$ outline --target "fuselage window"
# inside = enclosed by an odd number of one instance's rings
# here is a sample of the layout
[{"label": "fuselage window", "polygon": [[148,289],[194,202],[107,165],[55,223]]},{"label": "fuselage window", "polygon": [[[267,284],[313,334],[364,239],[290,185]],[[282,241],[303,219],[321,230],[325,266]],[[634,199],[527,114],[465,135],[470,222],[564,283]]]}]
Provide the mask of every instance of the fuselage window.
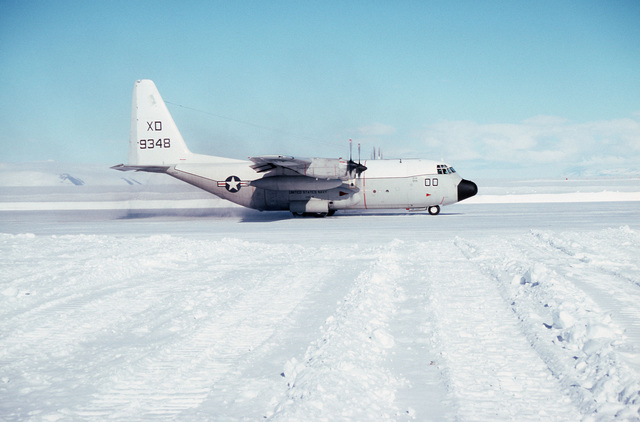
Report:
[{"label": "fuselage window", "polygon": [[431,186],[431,179],[427,178],[425,180],[425,186]]},{"label": "fuselage window", "polygon": [[438,186],[438,180],[439,179],[435,178],[433,180],[433,186]]}]

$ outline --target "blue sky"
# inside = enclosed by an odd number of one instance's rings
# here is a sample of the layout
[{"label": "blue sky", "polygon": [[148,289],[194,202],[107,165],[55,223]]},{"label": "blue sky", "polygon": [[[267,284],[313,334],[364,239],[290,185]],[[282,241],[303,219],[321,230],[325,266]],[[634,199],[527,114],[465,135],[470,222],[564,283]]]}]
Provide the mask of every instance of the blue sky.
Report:
[{"label": "blue sky", "polygon": [[640,1],[451,2],[447,1],[245,1],[151,2],[19,1],[3,0],[0,4],[0,161],[17,162],[49,160],[110,165],[126,161],[132,89],[135,79],[153,78],[192,151],[241,158],[265,154],[336,157],[348,155],[348,138],[361,143],[365,157],[374,146],[382,148],[385,158],[402,157],[442,158],[470,178],[475,174],[517,177],[598,172],[603,167],[614,172],[640,171]]}]

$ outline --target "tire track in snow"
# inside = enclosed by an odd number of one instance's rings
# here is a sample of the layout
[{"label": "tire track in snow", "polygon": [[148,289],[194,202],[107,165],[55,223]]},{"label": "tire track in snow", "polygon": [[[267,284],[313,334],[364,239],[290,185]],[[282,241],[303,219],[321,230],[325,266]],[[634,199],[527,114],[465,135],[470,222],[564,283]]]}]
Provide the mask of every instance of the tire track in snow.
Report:
[{"label": "tire track in snow", "polygon": [[[283,374],[283,369],[290,356],[302,356],[311,342],[316,339],[326,318],[333,313],[336,299],[342,298],[351,287],[350,282],[355,279],[361,267],[367,267],[375,257],[369,257],[368,251],[359,254],[358,247],[350,246],[348,251],[352,253],[347,266],[340,258],[346,255],[344,250],[333,247],[329,250],[315,250],[307,256],[313,263],[305,262],[304,273],[296,272],[295,277],[305,277],[311,281],[306,295],[274,330],[273,335],[260,347],[255,349],[243,359],[236,362],[236,368],[213,385],[206,400],[195,410],[182,413],[186,419],[208,421],[213,415],[217,419],[237,419],[239,415],[248,420],[256,420],[271,416],[278,405],[287,400],[283,388],[287,386]],[[283,279],[278,285],[286,288],[288,281]],[[298,259],[295,265],[304,264]],[[323,256],[320,260],[318,253]]]},{"label": "tire track in snow", "polygon": [[[579,260],[570,258],[566,248],[553,247],[541,234],[534,232],[532,234],[508,239],[492,237],[481,243],[457,240],[458,246],[482,271],[502,285],[502,293],[519,319],[522,329],[537,352],[584,415],[594,415],[605,420],[615,418],[638,418],[640,384],[636,373],[629,368],[617,350],[625,341],[621,327],[612,320],[610,312],[598,305],[598,301],[610,303],[609,295],[606,291],[615,277],[600,272],[586,271],[576,271],[576,266],[580,267]],[[602,235],[586,234],[584,238],[591,242],[593,237],[600,239]],[[615,283],[629,283],[618,278]],[[626,295],[624,288],[618,292]]]},{"label": "tire track in snow", "polygon": [[285,365],[283,375],[287,384],[285,395],[274,408],[271,416],[271,420],[314,420],[332,418],[348,420],[393,420],[406,412],[395,405],[396,390],[405,381],[395,376],[388,368],[388,353],[395,346],[395,341],[389,330],[389,324],[397,310],[399,295],[395,279],[402,273],[397,241],[387,247],[379,248],[376,261],[371,267],[362,271],[352,283],[352,289],[340,302],[334,314],[326,319],[320,337],[309,345],[302,361],[293,356]]},{"label": "tire track in snow", "polygon": [[559,271],[563,271],[563,276],[569,279],[588,294],[624,331],[624,338],[620,338],[616,346],[631,367],[640,375],[640,280],[634,274],[639,274],[638,263],[639,250],[635,250],[640,242],[638,234],[626,228],[605,230],[601,236],[590,236],[588,245],[583,244],[584,239],[578,239],[570,235],[554,235],[538,231],[532,231],[533,238],[540,243],[540,248],[552,251],[556,250],[562,253],[560,259],[568,262]]},{"label": "tire track in snow", "polygon": [[584,233],[557,233],[553,234],[536,230],[532,230],[531,234],[543,243],[562,252],[568,256],[596,270],[621,279],[630,284],[635,289],[640,288],[640,280],[637,275],[640,271],[639,261],[640,251],[640,232],[630,229],[627,225],[619,228],[602,230],[586,237]]},{"label": "tire track in snow", "polygon": [[[247,273],[243,286],[227,286],[224,281],[226,271],[232,279],[237,280],[239,268],[229,267],[216,275],[222,279],[207,296],[215,302],[207,311],[196,312],[195,327],[189,327],[189,320],[176,320],[168,329],[176,334],[176,339],[160,350],[142,354],[130,361],[129,370],[113,378],[84,410],[77,411],[80,416],[98,417],[110,415],[173,418],[183,415],[194,415],[193,410],[199,407],[221,383],[237,393],[235,398],[240,401],[252,399],[257,390],[266,388],[263,381],[251,386],[239,380],[243,365],[261,348],[270,346],[269,339],[311,289],[315,277],[301,277],[295,266],[289,267],[282,265],[289,259],[308,255],[307,250],[288,247],[273,248],[263,261],[272,260],[269,264],[262,262],[254,263],[241,270]],[[245,258],[251,253],[247,249],[263,248],[263,245],[232,241],[225,244],[230,254]],[[310,273],[324,272],[325,268],[309,268]],[[208,418],[216,416],[220,411],[213,409]],[[218,271],[224,267],[213,265]],[[187,335],[179,335],[184,330]]]},{"label": "tire track in snow", "polygon": [[443,421],[454,420],[455,414],[452,410],[454,401],[447,390],[441,369],[436,364],[439,353],[436,342],[434,310],[429,302],[429,287],[422,277],[423,272],[429,268],[429,257],[417,254],[415,242],[402,243],[397,253],[402,257],[401,262],[402,271],[397,280],[399,294],[398,311],[389,325],[396,342],[390,358],[395,375],[403,380],[396,394],[396,404],[399,409],[407,411],[400,414],[396,420]]},{"label": "tire track in snow", "polygon": [[[17,267],[12,266],[3,274],[3,278],[19,277],[17,284],[22,285],[26,294],[15,288],[5,289],[0,328],[2,346],[0,350],[0,395],[6,398],[0,404],[4,416],[21,419],[30,414],[39,414],[42,403],[54,403],[59,409],[67,408],[90,394],[90,388],[78,388],[84,373],[94,374],[103,372],[104,356],[93,357],[88,361],[81,359],[80,375],[75,373],[79,357],[87,357],[86,341],[107,332],[115,320],[109,316],[115,311],[138,312],[148,307],[145,303],[128,301],[127,297],[135,288],[122,283],[113,277],[116,260],[103,258],[104,250],[87,249],[86,240],[102,243],[105,238],[98,236],[56,237],[14,236],[13,246],[4,256],[10,262],[18,262]],[[39,253],[38,265],[25,268],[21,265],[24,251],[28,255],[34,251]],[[99,303],[109,303],[112,307],[106,312],[100,309]],[[60,374],[54,377],[46,376],[50,372]],[[109,251],[109,244],[105,244],[105,250]]]},{"label": "tire track in snow", "polygon": [[[289,245],[269,245],[231,240],[199,241],[163,236],[127,239],[99,236],[91,239],[101,244],[100,251],[90,248],[84,254],[86,236],[11,239],[9,243],[17,244],[14,259],[20,262],[20,249],[32,252],[40,248],[48,253],[40,268],[27,269],[20,267],[11,271],[30,274],[28,284],[36,294],[24,298],[14,286],[2,292],[12,306],[1,311],[12,318],[3,318],[0,379],[2,417],[18,420],[28,417],[98,419],[112,417],[131,420],[147,417],[166,419],[176,418],[197,407],[208,397],[216,383],[227,383],[227,388],[251,399],[255,391],[270,383],[278,386],[282,379],[275,371],[272,378],[249,389],[237,375],[243,362],[255,359],[256,351],[274,346],[269,340],[303,299],[337,268],[325,265],[342,257],[341,253]],[[75,257],[72,261],[57,262],[60,255]],[[327,255],[319,259],[316,253]]]},{"label": "tire track in snow", "polygon": [[457,410],[456,419],[467,420],[576,420],[579,414],[564,394],[545,364],[531,347],[529,340],[522,333],[517,319],[502,296],[499,284],[481,272],[476,263],[469,261],[453,243],[420,243],[411,257],[412,262],[426,261],[419,276],[428,287],[429,304],[434,314],[434,339],[441,356],[435,362],[443,373],[452,398],[456,403]]}]

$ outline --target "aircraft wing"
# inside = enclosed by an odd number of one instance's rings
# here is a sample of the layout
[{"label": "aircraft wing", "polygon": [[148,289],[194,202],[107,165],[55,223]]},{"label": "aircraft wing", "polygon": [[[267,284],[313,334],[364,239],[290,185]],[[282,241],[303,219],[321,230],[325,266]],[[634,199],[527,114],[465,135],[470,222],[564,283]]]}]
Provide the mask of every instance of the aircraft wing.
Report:
[{"label": "aircraft wing", "polygon": [[278,170],[288,170],[303,176],[319,179],[338,179],[345,180],[349,175],[349,163],[343,159],[320,158],[295,158],[291,156],[273,155],[267,155],[265,156],[251,157],[249,158],[254,164],[250,166],[257,172],[262,173],[275,169],[278,173],[284,175],[283,171],[278,172]]},{"label": "aircraft wing", "polygon": [[299,173],[304,174],[305,169],[311,165],[312,161],[313,160],[301,158],[295,158],[291,156],[275,155],[263,155],[265,156],[249,157],[249,158],[254,164],[250,167],[259,173],[262,173],[277,168],[285,168]]}]

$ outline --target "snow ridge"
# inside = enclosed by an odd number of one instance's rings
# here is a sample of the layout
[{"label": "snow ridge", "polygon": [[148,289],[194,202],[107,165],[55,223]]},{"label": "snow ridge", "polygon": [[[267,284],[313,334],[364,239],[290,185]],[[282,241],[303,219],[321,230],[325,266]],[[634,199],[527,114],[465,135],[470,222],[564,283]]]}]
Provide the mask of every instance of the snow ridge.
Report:
[{"label": "snow ridge", "polygon": [[335,313],[327,318],[322,329],[322,335],[309,346],[302,362],[293,357],[286,363],[282,374],[287,384],[287,400],[275,409],[273,420],[293,420],[334,418],[356,420],[394,420],[400,411],[394,405],[396,388],[404,382],[392,374],[385,365],[389,349],[394,347],[394,337],[389,331],[389,322],[397,311],[397,303],[402,296],[395,281],[402,273],[397,252],[399,241],[393,241],[389,247],[377,252],[378,258],[372,266],[359,274],[351,290],[338,305]]},{"label": "snow ridge", "polygon": [[[529,341],[520,329],[518,322],[501,295],[501,286],[481,272],[477,266],[455,246],[461,242],[460,238],[453,243],[438,245],[438,259],[431,262],[428,271],[422,271],[421,278],[428,288],[429,304],[433,309],[435,320],[433,338],[439,353],[434,362],[443,372],[449,391],[456,403],[458,418],[464,420],[576,420],[577,413],[544,363],[531,347]],[[430,244],[418,244],[414,260],[434,252]]]},{"label": "snow ridge", "polygon": [[[511,303],[511,308],[532,346],[570,396],[572,401],[587,419],[608,420],[615,418],[636,420],[640,412],[640,384],[638,375],[640,352],[640,312],[637,307],[640,300],[637,276],[637,249],[638,235],[627,227],[616,230],[606,230],[604,236],[597,236],[598,244],[584,235],[568,239],[540,231],[531,231],[530,236],[504,242],[487,242],[491,250],[482,244],[457,239],[456,243],[470,260],[477,262],[482,271],[499,283],[505,301]],[[601,250],[616,251],[616,261],[600,262]],[[635,276],[621,276],[620,269],[635,269]],[[627,237],[630,249],[614,247]]]}]

